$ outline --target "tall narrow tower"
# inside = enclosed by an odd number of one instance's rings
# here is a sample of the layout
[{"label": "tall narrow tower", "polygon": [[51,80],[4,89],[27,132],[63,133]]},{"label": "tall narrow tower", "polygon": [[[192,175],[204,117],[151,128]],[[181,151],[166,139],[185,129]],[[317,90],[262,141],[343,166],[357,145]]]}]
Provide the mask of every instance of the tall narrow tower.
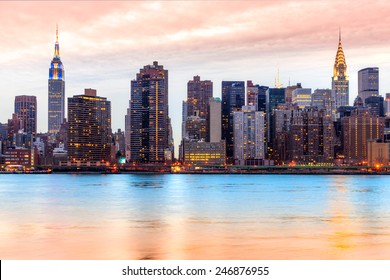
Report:
[{"label": "tall narrow tower", "polygon": [[166,150],[172,151],[171,123],[168,113],[168,70],[165,70],[163,66],[154,61],[152,65],[146,65],[137,74],[135,79],[131,81],[131,96],[127,126],[128,147],[130,148],[128,160],[134,162],[155,163],[167,161]]},{"label": "tall narrow tower", "polygon": [[347,67],[341,41],[341,32],[339,29],[339,40],[338,49],[336,55],[333,73],[332,82],[332,88],[334,96],[335,104],[336,108],[343,106],[349,106],[349,82],[347,74]]},{"label": "tall narrow tower", "polygon": [[62,123],[64,119],[65,105],[65,74],[63,65],[60,58],[59,46],[58,37],[58,25],[56,31],[56,38],[54,54],[49,70],[48,89],[48,129],[49,133],[54,134],[58,132]]}]

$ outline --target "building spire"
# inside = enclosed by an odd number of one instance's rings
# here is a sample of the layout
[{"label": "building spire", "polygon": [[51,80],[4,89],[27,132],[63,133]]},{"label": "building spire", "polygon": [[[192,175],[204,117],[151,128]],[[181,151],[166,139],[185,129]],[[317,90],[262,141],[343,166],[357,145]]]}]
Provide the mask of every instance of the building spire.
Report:
[{"label": "building spire", "polygon": [[333,77],[342,76],[346,76],[347,65],[346,64],[345,57],[342,46],[341,35],[341,29],[339,26],[339,40],[338,47],[335,60],[334,68],[334,72]]},{"label": "building spire", "polygon": [[283,85],[280,83],[280,75],[279,66],[277,72],[277,77],[275,79],[275,88],[282,88]]},{"label": "building spire", "polygon": [[60,59],[59,45],[58,38],[58,24],[56,24],[56,40],[55,45],[54,58]]}]

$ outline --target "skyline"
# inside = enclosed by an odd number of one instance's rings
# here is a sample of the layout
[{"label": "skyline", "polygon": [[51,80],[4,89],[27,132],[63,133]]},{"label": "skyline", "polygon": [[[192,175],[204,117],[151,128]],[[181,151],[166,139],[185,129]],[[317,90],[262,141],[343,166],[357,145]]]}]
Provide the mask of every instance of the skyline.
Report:
[{"label": "skyline", "polygon": [[[0,2],[0,33],[4,39],[0,47],[1,78],[0,91],[10,97],[0,104],[0,122],[4,123],[12,117],[14,95],[36,95],[38,100],[38,132],[47,132],[47,90],[48,70],[54,51],[56,23],[59,25],[59,42],[61,49],[61,57],[67,73],[65,94],[66,98],[81,94],[85,88],[95,88],[99,96],[107,97],[112,103],[112,130],[124,129],[125,116],[130,96],[130,83],[142,67],[156,61],[169,71],[169,101],[175,146],[179,144],[181,136],[181,105],[187,94],[187,82],[197,75],[203,80],[211,80],[214,85],[214,97],[221,97],[221,82],[231,80],[252,81],[256,84],[273,86],[278,69],[283,86],[300,82],[304,88],[331,88],[331,79],[338,41],[338,31],[340,26],[350,85],[350,105],[357,95],[357,71],[367,67],[379,67],[380,75],[379,93],[383,96],[390,91],[390,82],[385,79],[390,73],[390,65],[386,53],[390,46],[390,31],[387,19],[384,15],[378,23],[377,18],[390,12],[390,4],[381,1],[356,3],[351,1],[311,3],[304,1],[285,1],[237,2],[233,1],[185,2],[79,2],[73,6],[66,2]],[[326,16],[318,18],[319,7],[327,11]],[[149,20],[150,24],[138,24],[138,20]],[[347,9],[348,17],[342,15]],[[210,11],[204,16],[204,10]],[[280,12],[280,17],[273,15]],[[171,15],[166,17],[167,10]]]}]

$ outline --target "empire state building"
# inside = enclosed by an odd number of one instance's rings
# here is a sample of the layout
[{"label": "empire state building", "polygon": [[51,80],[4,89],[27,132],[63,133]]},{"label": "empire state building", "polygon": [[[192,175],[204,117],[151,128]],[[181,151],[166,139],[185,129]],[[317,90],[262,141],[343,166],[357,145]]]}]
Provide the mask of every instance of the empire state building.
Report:
[{"label": "empire state building", "polygon": [[339,40],[338,49],[336,55],[333,73],[332,82],[332,89],[334,96],[335,104],[336,108],[343,106],[349,106],[349,80],[347,74],[347,67],[341,41],[341,32],[339,32]]},{"label": "empire state building", "polygon": [[63,65],[60,58],[59,46],[58,37],[58,25],[56,31],[56,38],[54,54],[49,70],[48,89],[48,130],[50,134],[54,134],[58,132],[63,121],[65,116],[64,114],[65,110],[65,74]]}]

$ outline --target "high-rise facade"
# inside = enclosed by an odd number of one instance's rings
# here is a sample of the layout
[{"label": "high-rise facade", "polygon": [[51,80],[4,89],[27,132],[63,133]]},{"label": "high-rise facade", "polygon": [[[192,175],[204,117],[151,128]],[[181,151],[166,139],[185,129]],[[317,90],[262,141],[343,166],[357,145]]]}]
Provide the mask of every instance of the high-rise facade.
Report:
[{"label": "high-rise facade", "polygon": [[56,34],[56,38],[54,54],[49,70],[48,89],[48,130],[50,134],[54,134],[59,132],[61,124],[64,120],[65,114],[65,73],[63,65],[60,56],[58,37],[58,28],[57,26]]},{"label": "high-rise facade", "polygon": [[234,156],[235,164],[242,165],[246,165],[250,160],[257,161],[256,165],[258,165],[260,161],[264,159],[265,153],[264,132],[264,126],[265,112],[255,111],[255,106],[252,105],[248,106],[243,106],[241,111],[237,111],[233,113],[234,131]]},{"label": "high-rise facade", "polygon": [[341,31],[339,34],[339,41],[335,61],[333,72],[332,83],[332,88],[334,96],[335,103],[336,109],[341,106],[349,106],[349,79],[347,75],[347,67],[345,57],[342,46],[341,35]]},{"label": "high-rise facade", "polygon": [[168,106],[168,71],[156,61],[151,65],[144,66],[136,76],[136,79],[131,81],[131,96],[128,120],[129,124],[128,128],[130,132],[125,134],[131,139],[128,141],[129,153],[128,160],[134,162],[152,163],[164,162],[167,149],[172,150],[173,145],[171,131]]},{"label": "high-rise facade", "polygon": [[252,81],[248,79],[247,84],[247,88],[246,105],[249,106],[255,106],[256,110],[258,106],[258,99],[259,87],[258,85],[254,85]]},{"label": "high-rise facade", "polygon": [[384,101],[385,102],[384,105],[385,114],[388,118],[390,115],[390,93],[386,93],[386,97]]},{"label": "high-rise facade", "polygon": [[208,142],[220,142],[222,138],[221,133],[221,99],[219,98],[215,98],[211,97],[209,100],[209,110],[208,108],[209,113],[207,122],[208,124],[208,130],[209,128],[208,135],[209,137]]},{"label": "high-rise facade", "polygon": [[306,107],[311,106],[312,99],[311,92],[311,88],[298,88],[292,91],[292,103],[302,109]]},{"label": "high-rise facade", "polygon": [[358,95],[362,100],[365,105],[365,99],[371,96],[378,96],[379,92],[379,68],[377,67],[370,67],[368,68],[362,69],[358,71]]},{"label": "high-rise facade", "polygon": [[325,109],[331,112],[334,107],[334,103],[332,99],[332,90],[328,89],[315,89],[312,95],[312,105],[313,107],[317,107],[319,109]]},{"label": "high-rise facade", "polygon": [[285,103],[287,104],[291,104],[292,102],[292,94],[295,89],[302,88],[301,83],[297,83],[296,85],[291,86],[287,86],[285,90]]},{"label": "high-rise facade", "polygon": [[274,122],[274,109],[276,109],[279,104],[284,104],[285,102],[285,88],[269,88],[266,92],[266,134],[267,148],[267,152],[268,158],[269,158],[273,157],[274,153],[273,148],[273,141],[275,137]]},{"label": "high-rise facade", "polygon": [[187,100],[183,102],[183,108],[182,115],[183,113],[182,124],[182,138],[206,141],[210,138],[208,134],[210,130],[207,125],[207,120],[209,117],[209,105],[208,107],[209,100],[213,95],[213,83],[209,80],[202,81],[199,76],[194,76],[193,80],[190,80],[187,84]]},{"label": "high-rise facade", "polygon": [[367,160],[367,144],[369,140],[383,139],[384,133],[385,118],[374,114],[369,109],[360,107],[354,110],[349,117],[344,117],[342,120],[343,144],[345,159],[352,163],[359,163]]},{"label": "high-rise facade", "polygon": [[381,96],[370,96],[365,99],[365,104],[368,109],[373,113],[378,116],[383,117],[385,116],[384,111],[384,98]]},{"label": "high-rise facade", "polygon": [[316,107],[307,107],[304,109],[294,109],[292,113],[291,120],[288,142],[288,152],[290,160],[300,163],[310,163],[329,162],[333,161],[335,141],[335,133],[332,119],[330,114],[323,110]]},{"label": "high-rise facade", "polygon": [[68,99],[68,161],[85,162],[106,162],[110,161],[111,157],[112,131],[111,130],[111,103],[106,98],[97,96],[96,90],[86,89],[84,95],[76,95]]},{"label": "high-rise facade", "polygon": [[207,119],[208,110],[208,104],[209,98],[213,96],[213,85],[212,81],[208,80],[201,80],[199,76],[194,76],[192,81],[191,79],[187,84],[187,116],[198,116],[203,119]]},{"label": "high-rise facade", "polygon": [[230,163],[234,162],[233,161],[234,151],[234,135],[233,131],[234,127],[233,122],[233,113],[236,111],[240,111],[245,104],[245,85],[244,81],[222,81],[222,108],[221,112],[222,122],[222,139],[226,141],[226,155]]},{"label": "high-rise facade", "polygon": [[14,112],[21,121],[21,126],[18,128],[24,130],[24,132],[32,134],[35,137],[37,130],[37,101],[36,96],[21,95],[21,96],[15,96]]}]

